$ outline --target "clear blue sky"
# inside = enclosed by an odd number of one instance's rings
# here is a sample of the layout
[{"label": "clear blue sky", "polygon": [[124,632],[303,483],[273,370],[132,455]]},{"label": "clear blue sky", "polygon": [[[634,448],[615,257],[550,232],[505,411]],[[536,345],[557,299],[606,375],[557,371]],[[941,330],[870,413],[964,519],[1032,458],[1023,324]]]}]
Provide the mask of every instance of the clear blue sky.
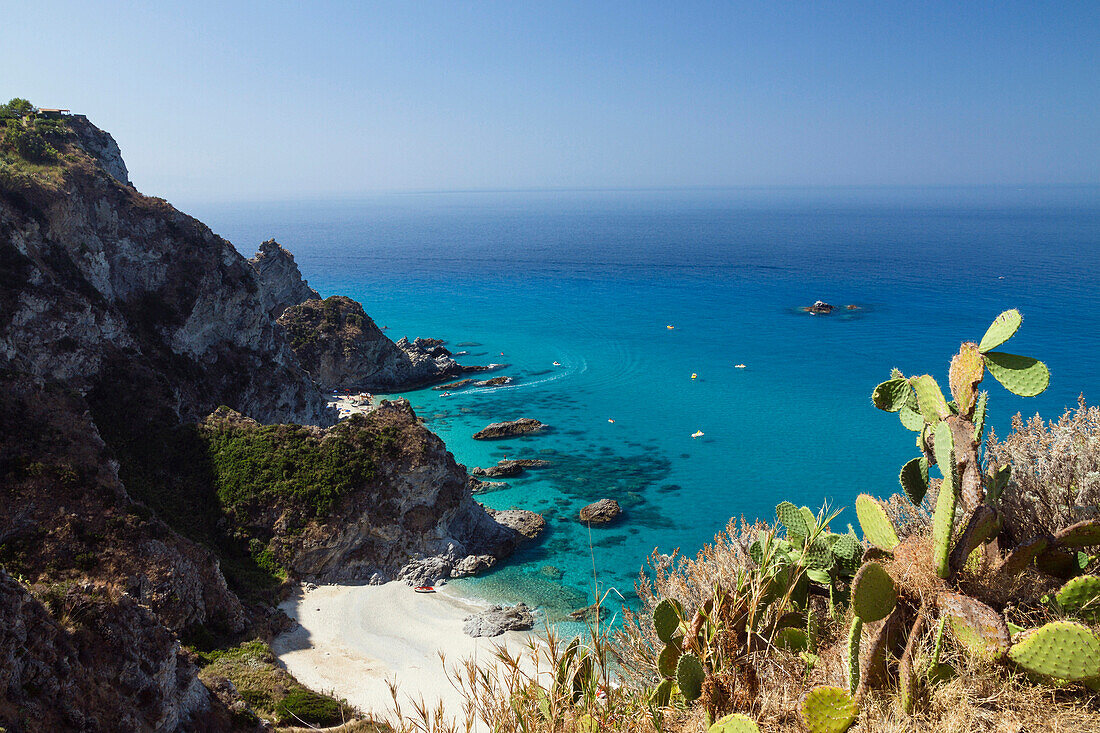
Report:
[{"label": "clear blue sky", "polygon": [[4,2],[0,96],[25,96],[38,105],[72,107],[116,135],[139,189],[177,201],[309,198],[404,190],[797,185],[1051,184],[1100,182],[1100,2],[725,2],[466,2],[118,2],[27,0]]}]

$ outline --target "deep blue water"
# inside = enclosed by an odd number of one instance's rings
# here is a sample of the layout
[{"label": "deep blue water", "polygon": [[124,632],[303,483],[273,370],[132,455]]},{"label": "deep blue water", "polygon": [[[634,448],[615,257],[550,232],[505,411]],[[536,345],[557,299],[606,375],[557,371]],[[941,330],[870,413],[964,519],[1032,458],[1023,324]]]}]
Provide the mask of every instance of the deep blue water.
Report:
[{"label": "deep blue water", "polygon": [[[321,293],[355,297],[391,337],[441,337],[469,363],[508,362],[515,385],[442,395],[427,389],[406,395],[459,461],[475,467],[508,457],[549,457],[554,466],[508,482],[511,487],[481,497],[491,507],[525,507],[545,513],[552,529],[545,541],[496,573],[464,584],[471,593],[543,604],[551,615],[591,601],[593,561],[602,588],[614,586],[629,596],[636,574],[653,548],[694,553],[734,516],[771,518],[778,500],[849,507],[858,492],[887,495],[896,489],[899,465],[915,454],[912,434],[870,404],[869,393],[896,365],[908,374],[933,373],[945,387],[948,361],[962,340],[977,340],[998,312],[1016,306],[1025,315],[1022,329],[1004,349],[1045,359],[1053,372],[1051,387],[1037,399],[1018,399],[989,379],[992,426],[1003,433],[1017,410],[1056,418],[1082,391],[1091,402],[1099,400],[1100,188],[434,194],[381,196],[361,201],[205,206],[192,211],[248,255],[272,235],[294,252],[304,274]],[[472,442],[470,435],[491,421],[535,416],[553,427],[549,434],[491,443]],[[580,506],[605,496],[626,506],[623,522],[590,533],[573,519]],[[817,299],[862,306],[859,310],[815,318],[796,309]]]}]

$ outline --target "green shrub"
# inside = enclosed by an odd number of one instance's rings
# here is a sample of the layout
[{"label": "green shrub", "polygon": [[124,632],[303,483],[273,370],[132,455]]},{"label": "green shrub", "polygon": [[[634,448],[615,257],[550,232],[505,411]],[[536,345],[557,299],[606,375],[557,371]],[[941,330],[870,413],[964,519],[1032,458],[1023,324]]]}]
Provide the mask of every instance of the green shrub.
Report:
[{"label": "green shrub", "polygon": [[303,724],[326,726],[339,725],[343,720],[341,704],[332,698],[318,694],[303,688],[290,691],[286,696],[276,707],[276,713],[279,723],[286,725],[294,724],[298,725]]}]

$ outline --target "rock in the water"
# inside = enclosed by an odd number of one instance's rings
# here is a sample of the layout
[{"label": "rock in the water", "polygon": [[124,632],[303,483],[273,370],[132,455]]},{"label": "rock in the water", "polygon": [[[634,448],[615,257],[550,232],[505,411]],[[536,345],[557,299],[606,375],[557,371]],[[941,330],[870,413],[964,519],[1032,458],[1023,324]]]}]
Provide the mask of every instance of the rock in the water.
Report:
[{"label": "rock in the water", "polygon": [[603,499],[582,508],[579,513],[579,517],[581,522],[592,525],[593,523],[597,525],[610,523],[616,519],[621,515],[621,508],[618,502],[612,499]]},{"label": "rock in the water", "polygon": [[835,306],[826,302],[818,300],[811,306],[802,309],[813,314],[829,314],[834,310]]},{"label": "rock in the water", "polygon": [[433,390],[442,391],[460,389],[474,383],[474,380],[470,378],[432,387]]},{"label": "rock in the water", "polygon": [[460,561],[451,569],[450,576],[454,578],[470,576],[489,569],[494,566],[496,562],[496,558],[490,555],[470,555]]},{"label": "rock in the water", "polygon": [[530,630],[534,624],[534,617],[529,608],[522,602],[513,607],[507,607],[496,605],[482,612],[466,617],[463,631],[471,637],[494,637],[511,630]]},{"label": "rock in the water", "polygon": [[506,482],[493,482],[480,480],[472,476],[468,480],[468,486],[472,494],[481,494],[486,493],[510,487]]},{"label": "rock in the water", "polygon": [[474,386],[485,387],[494,387],[503,386],[509,384],[513,381],[511,377],[505,376],[499,376],[486,380],[474,382]]},{"label": "rock in the water", "polygon": [[475,467],[469,473],[474,476],[483,476],[491,478],[504,478],[518,476],[527,468],[536,468],[548,466],[550,462],[542,459],[506,459],[499,461],[496,465],[485,468]]},{"label": "rock in the water", "polygon": [[272,318],[278,318],[287,308],[312,299],[319,300],[321,296],[317,291],[309,287],[307,281],[303,279],[292,254],[284,248],[273,238],[262,243],[256,255],[248,260],[248,264],[255,270],[261,285],[262,294],[269,313]]},{"label": "rock in the water", "polygon": [[579,621],[594,621],[602,619],[606,615],[606,611],[602,609],[598,603],[594,603],[590,605],[572,612],[568,615],[572,618]]},{"label": "rock in the water", "polygon": [[503,438],[542,431],[546,426],[538,420],[530,418],[522,418],[515,420],[490,424],[473,435],[473,439],[482,440]]}]

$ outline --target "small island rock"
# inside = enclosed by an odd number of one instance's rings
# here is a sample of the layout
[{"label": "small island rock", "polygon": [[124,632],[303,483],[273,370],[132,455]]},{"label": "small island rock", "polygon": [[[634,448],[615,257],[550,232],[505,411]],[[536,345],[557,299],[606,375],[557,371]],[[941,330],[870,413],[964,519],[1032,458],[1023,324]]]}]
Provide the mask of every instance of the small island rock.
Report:
[{"label": "small island rock", "polygon": [[621,508],[618,502],[612,499],[603,499],[582,508],[579,513],[580,521],[587,524],[606,524],[611,522],[618,518],[621,514]]},{"label": "small island rock", "polygon": [[484,440],[504,438],[542,431],[546,426],[538,420],[530,418],[521,418],[516,420],[493,423],[474,434],[473,439]]},{"label": "small island rock", "polygon": [[506,459],[499,461],[496,465],[485,468],[475,467],[469,472],[473,476],[482,476],[492,478],[505,478],[518,476],[528,468],[537,468],[549,465],[549,461],[538,459]]}]

